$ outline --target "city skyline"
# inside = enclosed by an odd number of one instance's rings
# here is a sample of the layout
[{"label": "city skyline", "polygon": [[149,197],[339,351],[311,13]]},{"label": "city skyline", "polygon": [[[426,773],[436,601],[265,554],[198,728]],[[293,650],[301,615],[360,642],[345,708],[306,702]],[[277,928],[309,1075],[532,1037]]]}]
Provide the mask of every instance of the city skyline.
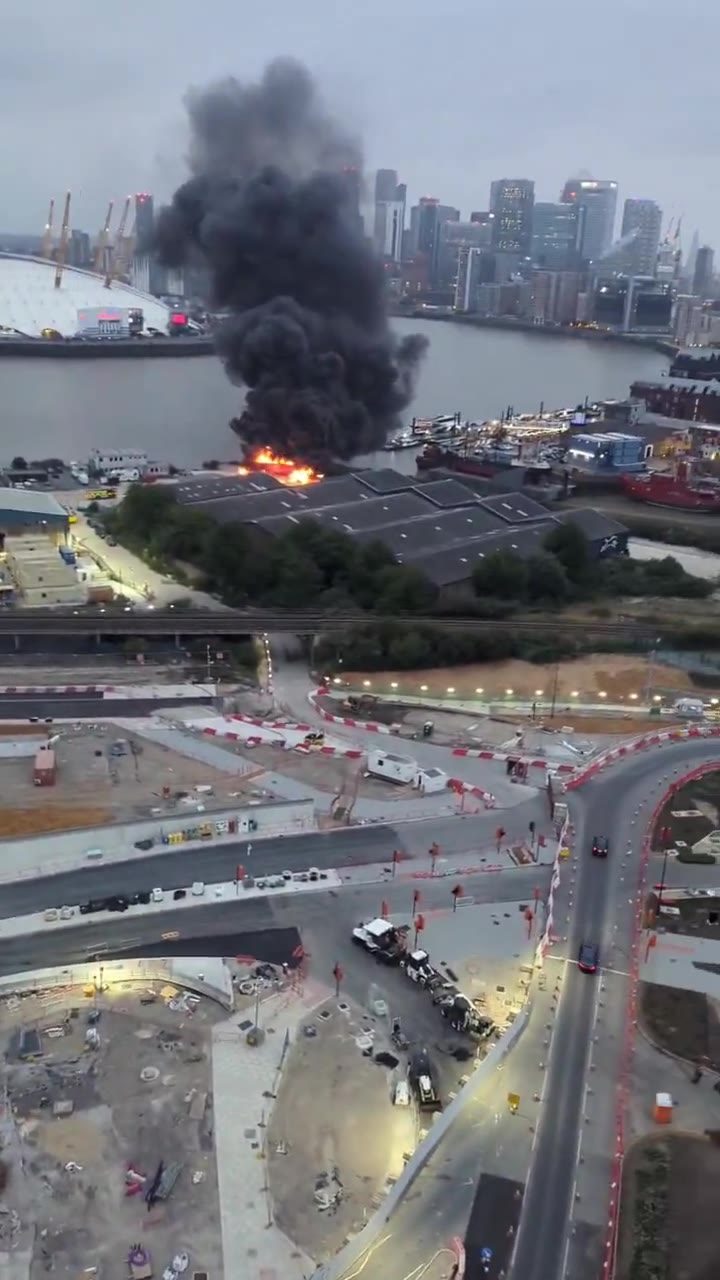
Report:
[{"label": "city skyline", "polygon": [[[42,231],[51,194],[58,200],[70,185],[80,226],[90,231],[101,226],[108,199],[122,200],[128,191],[149,190],[162,203],[186,173],[183,98],[187,85],[229,74],[252,78],[273,55],[285,53],[304,59],[317,76],[330,108],[365,140],[365,173],[395,165],[408,187],[408,206],[428,194],[468,211],[486,208],[488,183],[505,173],[533,179],[537,201],[556,202],[566,178],[590,172],[616,180],[621,197],[651,198],[662,207],[667,222],[683,213],[688,239],[695,226],[708,244],[720,241],[720,178],[716,177],[710,123],[715,90],[710,61],[720,30],[720,15],[703,0],[691,6],[703,15],[703,41],[693,41],[693,76],[706,87],[703,112],[694,112],[689,82],[679,73],[678,49],[685,37],[667,34],[676,17],[667,0],[656,0],[651,23],[640,0],[610,0],[588,43],[569,0],[555,0],[541,13],[527,0],[518,0],[511,24],[501,11],[479,14],[469,0],[457,0],[450,15],[427,8],[421,21],[412,0],[371,1],[362,14],[342,13],[317,0],[314,24],[285,0],[247,22],[227,0],[216,0],[211,18],[183,0],[173,8],[173,20],[131,1],[121,14],[101,14],[86,0],[76,0],[70,16],[39,1],[31,19],[18,0],[6,0],[1,63],[9,126],[0,141],[0,166],[6,231]],[[611,80],[601,72],[617,65],[616,30],[623,31],[623,49],[643,51]],[[444,87],[440,67],[452,67],[452,93]],[[398,72],[402,64],[414,67],[411,77]]]}]

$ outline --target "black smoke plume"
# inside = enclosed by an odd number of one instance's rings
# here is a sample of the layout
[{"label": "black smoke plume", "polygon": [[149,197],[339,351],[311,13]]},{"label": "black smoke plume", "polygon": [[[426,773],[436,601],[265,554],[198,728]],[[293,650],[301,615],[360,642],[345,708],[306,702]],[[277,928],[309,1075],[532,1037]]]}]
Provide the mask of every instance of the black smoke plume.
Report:
[{"label": "black smoke plume", "polygon": [[210,271],[213,307],[228,314],[217,335],[217,347],[232,381],[247,388],[245,410],[231,425],[249,447],[266,444],[281,454],[319,464],[374,451],[399,427],[399,415],[412,398],[415,374],[427,342],[420,335],[398,340],[389,327],[382,265],[363,236],[357,205],[361,156],[357,143],[343,133],[324,110],[310,75],[298,63],[282,60],[271,63],[258,85],[246,86],[231,78],[187,97],[191,134],[189,164],[192,175],[158,217],[156,241],[160,259],[172,267],[201,259]]}]

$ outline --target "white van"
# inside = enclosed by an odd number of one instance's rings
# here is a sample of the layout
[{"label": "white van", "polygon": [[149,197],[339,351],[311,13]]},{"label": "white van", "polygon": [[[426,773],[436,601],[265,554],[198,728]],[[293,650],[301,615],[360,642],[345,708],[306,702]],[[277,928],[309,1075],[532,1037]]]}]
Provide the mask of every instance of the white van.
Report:
[{"label": "white van", "polygon": [[704,714],[704,704],[700,698],[684,697],[675,701],[673,709],[681,715],[702,718]]}]

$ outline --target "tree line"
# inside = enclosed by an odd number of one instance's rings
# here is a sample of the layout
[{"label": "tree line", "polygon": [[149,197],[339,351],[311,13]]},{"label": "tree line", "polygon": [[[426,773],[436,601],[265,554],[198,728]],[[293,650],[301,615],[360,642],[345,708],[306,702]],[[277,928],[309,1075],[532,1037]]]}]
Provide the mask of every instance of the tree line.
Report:
[{"label": "tree line", "polygon": [[396,627],[370,622],[350,631],[340,646],[334,639],[321,640],[315,651],[317,662],[371,670],[390,665],[400,670],[521,655],[543,663],[578,653],[578,643],[558,638],[519,638],[512,631],[512,616],[520,610],[555,608],[583,600],[607,601],[624,596],[677,596],[695,600],[710,595],[713,585],[686,573],[674,558],[640,563],[625,557],[597,560],[583,531],[572,522],[555,526],[545,537],[540,551],[526,558],[511,550],[499,550],[478,560],[468,581],[444,596],[420,568],[400,564],[381,539],[360,543],[340,531],[330,530],[308,516],[274,539],[242,522],[217,523],[209,514],[177,502],[169,487],[133,485],[122,503],[103,517],[114,537],[156,568],[210,592],[232,607],[311,608],[334,610],[358,608],[371,615],[456,616],[509,619],[505,634],[446,633],[430,627]]}]

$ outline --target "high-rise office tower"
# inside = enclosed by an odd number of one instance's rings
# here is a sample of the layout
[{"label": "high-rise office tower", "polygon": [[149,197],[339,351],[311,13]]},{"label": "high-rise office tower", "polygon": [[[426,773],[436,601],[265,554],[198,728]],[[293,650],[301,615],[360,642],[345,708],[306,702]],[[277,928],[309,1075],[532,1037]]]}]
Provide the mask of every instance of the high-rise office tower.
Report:
[{"label": "high-rise office tower", "polygon": [[364,225],[360,209],[362,184],[360,170],[352,166],[346,166],[341,173],[346,192],[348,217],[350,222],[360,235],[364,234]]},{"label": "high-rise office tower", "polygon": [[714,254],[712,247],[703,245],[698,248],[694,267],[692,286],[692,293],[703,300],[709,297],[713,276]]},{"label": "high-rise office tower", "polygon": [[154,201],[151,193],[137,193],[135,197],[135,239],[139,253],[147,252],[152,242],[154,230]]},{"label": "high-rise office tower", "polygon": [[397,171],[389,169],[378,169],[376,173],[375,184],[375,204],[387,202],[392,202],[396,199],[396,195],[398,186],[398,178]]},{"label": "high-rise office tower", "polygon": [[384,258],[394,262],[401,262],[403,250],[403,234],[405,227],[406,184],[398,184],[396,170],[381,169],[376,172],[373,232],[373,241],[378,254]]},{"label": "high-rise office tower", "polygon": [[584,213],[576,205],[557,202],[535,202],[533,212],[531,255],[534,266],[547,271],[560,271],[577,269],[580,259],[580,244]]},{"label": "high-rise office tower", "polygon": [[613,181],[590,179],[570,179],[565,185],[561,198],[562,203],[570,203],[584,211],[580,245],[581,258],[587,262],[597,262],[613,243],[613,238],[617,198],[617,183]]},{"label": "high-rise office tower", "polygon": [[653,276],[655,274],[661,231],[662,211],[655,201],[649,199],[627,198],[624,204],[621,228],[621,242],[628,241],[623,247],[623,254],[627,261],[626,270],[631,275]]},{"label": "high-rise office tower", "polygon": [[522,257],[530,256],[534,199],[534,182],[526,179],[512,179],[502,178],[491,183],[490,202],[490,212],[494,215],[493,226],[493,248],[497,251],[520,255]]}]

